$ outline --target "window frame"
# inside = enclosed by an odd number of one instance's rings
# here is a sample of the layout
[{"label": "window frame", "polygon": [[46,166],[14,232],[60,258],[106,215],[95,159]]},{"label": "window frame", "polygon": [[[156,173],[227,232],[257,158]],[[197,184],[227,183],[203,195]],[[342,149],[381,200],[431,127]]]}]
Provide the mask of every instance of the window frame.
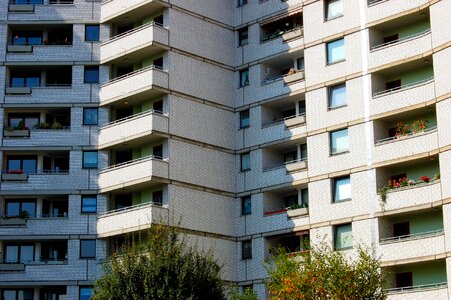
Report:
[{"label": "window frame", "polygon": [[[332,179],[332,203],[339,203],[349,201],[353,200],[352,199],[352,188],[351,179],[350,175],[346,175],[344,176],[336,177]],[[337,198],[338,185],[337,184],[341,181],[346,181],[344,180],[348,181],[349,189],[349,196],[351,197],[343,198]]]},{"label": "window frame", "polygon": [[[353,242],[352,227],[352,223],[346,223],[342,224],[336,225],[334,227],[334,237],[333,242],[334,250],[337,251],[352,249],[353,247]],[[340,228],[344,228],[345,226],[348,227],[348,226],[350,227],[351,237],[350,246],[339,246],[338,243],[338,229]]]},{"label": "window frame", "polygon": [[[152,194],[152,203],[155,205],[159,205],[159,206],[163,205],[163,190],[156,190],[158,191],[153,191]],[[161,202],[156,202],[155,200],[156,196],[160,196],[161,194]]]},{"label": "window frame", "polygon": [[252,213],[252,200],[250,195],[248,196],[241,197],[241,215],[243,216],[247,215],[251,215]]},{"label": "window frame", "polygon": [[[348,105],[347,100],[347,89],[346,82],[344,82],[339,84],[333,85],[328,87],[328,109],[331,110],[336,109],[347,106]],[[343,104],[333,105],[333,100],[334,90],[344,89],[344,102]]]},{"label": "window frame", "polygon": [[[324,20],[327,21],[328,21],[344,16],[344,13],[343,0],[326,0],[325,3],[325,16]],[[329,15],[331,3],[332,4],[334,3],[340,3],[341,5],[341,12],[337,14],[330,16]]]},{"label": "window frame", "polygon": [[93,287],[89,286],[80,286],[79,289],[79,298],[80,300],[84,300],[86,298],[82,298],[81,292],[86,289],[87,290],[89,289],[91,293],[88,299],[91,299],[93,294]]},{"label": "window frame", "polygon": [[239,112],[240,122],[240,129],[242,129],[250,127],[250,110],[248,109]]},{"label": "window frame", "polygon": [[[100,24],[86,24],[85,27],[85,37],[84,37],[85,42],[99,42],[100,40]],[[88,38],[88,34],[90,37],[92,34],[93,33],[88,32],[88,28],[95,28],[97,29],[97,33],[96,31],[95,35],[94,39]]]},{"label": "window frame", "polygon": [[28,299],[34,299],[34,289],[32,288],[3,288],[5,289],[1,289],[1,297],[2,299],[6,299],[5,294],[5,292],[10,291],[14,291],[15,293],[15,299],[19,299],[18,292],[20,291],[24,291],[31,292],[31,298]]},{"label": "window frame", "polygon": [[[98,84],[100,81],[100,69],[98,65],[85,65],[84,68],[84,83],[87,84]],[[97,71],[97,78],[94,80],[88,80],[87,71],[92,71],[95,70]]]},{"label": "window frame", "polygon": [[[96,107],[84,107],[83,110],[83,125],[89,126],[90,125],[98,125],[99,115],[99,109]],[[95,123],[93,122],[88,122],[89,118],[86,117],[88,111],[95,111]]]},{"label": "window frame", "polygon": [[[338,155],[340,154],[347,153],[350,151],[349,142],[349,132],[348,128],[343,128],[341,129],[340,129],[329,132],[329,139],[330,147],[329,152],[330,150],[330,156]],[[339,151],[337,151],[338,147],[334,150],[334,144],[336,144],[337,144],[336,139],[337,137],[334,138],[334,135],[340,133],[340,132],[344,132],[346,131],[347,142],[346,143],[347,148],[343,150]],[[335,139],[335,143],[334,142]]]},{"label": "window frame", "polygon": [[[240,153],[240,170],[241,172],[248,171],[251,169],[250,154],[250,152]],[[243,163],[243,158],[245,157],[248,156],[248,162],[249,160],[248,166],[245,166]]]},{"label": "window frame", "polygon": [[240,70],[239,73],[239,87],[242,88],[250,85],[249,72],[249,68],[245,68],[247,69]]},{"label": "window frame", "polygon": [[9,198],[4,200],[5,204],[5,216],[12,217],[17,216],[15,215],[10,215],[8,211],[8,204],[13,203],[18,203],[19,205],[19,214],[23,211],[24,211],[23,207],[23,203],[33,203],[34,205],[34,210],[33,214],[31,214],[27,211],[29,214],[30,218],[34,218],[36,217],[37,209],[37,200],[35,199],[21,199]]},{"label": "window frame", "polygon": [[[14,243],[8,243],[4,244],[3,249],[3,261],[7,263],[21,263],[34,262],[36,259],[36,245],[32,243],[28,243],[26,242],[24,243],[20,242],[16,242]],[[32,253],[32,259],[30,260],[22,260],[22,247],[30,247],[30,245],[33,248]],[[17,247],[17,253],[16,251],[17,260],[15,261],[8,261],[6,260],[8,251],[7,250],[8,247]]]},{"label": "window frame", "polygon": [[[82,195],[81,198],[81,213],[84,214],[96,214],[97,212],[97,195]],[[87,211],[85,205],[84,201],[88,199],[95,200],[95,210],[93,211]],[[87,207],[91,207],[93,206],[89,206]]]},{"label": "window frame", "polygon": [[245,260],[252,259],[252,239],[248,239],[250,240],[245,240],[241,242],[241,250],[242,260]]},{"label": "window frame", "polygon": [[[346,60],[345,44],[345,40],[343,36],[342,38],[341,38],[326,42],[326,65],[332,65],[337,63],[342,62]],[[343,53],[343,57],[338,58],[340,59],[332,60],[332,55],[331,51],[336,48],[331,48],[330,45],[331,47],[334,43],[341,42],[342,40]]]},{"label": "window frame", "polygon": [[[96,257],[96,239],[80,239],[80,247],[79,258],[82,259],[95,259]],[[84,254],[83,247],[83,243],[87,243],[88,242],[92,242],[94,243],[94,247],[93,248],[94,254],[93,256]]]},{"label": "window frame", "polygon": [[[86,150],[82,152],[82,169],[97,169],[98,167],[98,151],[96,150]],[[95,167],[94,165],[90,166],[85,164],[85,155],[88,153],[96,153],[96,163]]]},{"label": "window frame", "polygon": [[245,28],[242,28],[237,31],[238,33],[238,46],[241,47],[249,44],[249,34],[248,27],[243,27]]}]

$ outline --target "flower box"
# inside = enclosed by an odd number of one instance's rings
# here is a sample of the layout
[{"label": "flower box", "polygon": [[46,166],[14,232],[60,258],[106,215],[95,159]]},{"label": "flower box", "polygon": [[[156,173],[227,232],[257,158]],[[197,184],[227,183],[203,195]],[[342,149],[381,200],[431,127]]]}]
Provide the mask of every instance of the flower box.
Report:
[{"label": "flower box", "polygon": [[25,264],[21,263],[0,263],[0,271],[24,271],[25,269]]},{"label": "flower box", "polygon": [[0,219],[0,225],[5,226],[21,226],[26,225],[26,219],[20,218],[8,218],[4,219]]},{"label": "flower box", "polygon": [[29,137],[30,133],[31,132],[27,129],[22,129],[24,130],[4,130],[4,137]]},{"label": "flower box", "polygon": [[273,211],[264,212],[264,216],[270,216],[276,214],[284,213],[288,210],[286,208],[282,208],[284,209],[281,209]]},{"label": "flower box", "polygon": [[7,52],[10,53],[31,53],[33,48],[32,47],[31,45],[8,45],[7,48]]},{"label": "flower box", "polygon": [[287,213],[288,217],[291,218],[307,215],[308,215],[308,208],[300,208],[296,209],[288,210]]},{"label": "flower box", "polygon": [[286,119],[285,118],[284,123],[287,128],[301,125],[305,123],[306,121],[305,116],[303,115],[301,116],[297,116],[292,118]]},{"label": "flower box", "polygon": [[300,81],[304,79],[304,72],[299,70],[293,74],[285,75],[283,78],[283,80],[285,84],[290,84],[295,82]]},{"label": "flower box", "polygon": [[305,169],[307,168],[307,161],[297,161],[299,162],[295,162],[286,164],[286,168],[287,172],[293,172]]},{"label": "flower box", "polygon": [[1,180],[4,181],[27,181],[28,179],[28,175],[23,173],[3,173],[1,176]]}]

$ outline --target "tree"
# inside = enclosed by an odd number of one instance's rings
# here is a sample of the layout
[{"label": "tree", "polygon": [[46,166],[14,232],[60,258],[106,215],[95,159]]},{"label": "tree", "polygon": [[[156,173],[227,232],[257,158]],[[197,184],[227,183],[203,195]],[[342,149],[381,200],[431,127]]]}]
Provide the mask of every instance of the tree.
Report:
[{"label": "tree", "polygon": [[152,225],[145,236],[139,238],[137,242],[129,239],[122,248],[121,255],[113,254],[103,265],[104,275],[95,282],[93,300],[114,300],[125,299],[129,300],[162,299],[168,300],[175,299],[225,299],[223,289],[223,283],[219,275],[221,267],[216,262],[211,251],[201,251],[196,247],[189,247],[177,226]]},{"label": "tree", "polygon": [[294,256],[289,256],[283,250],[279,250],[264,264],[270,276],[265,283],[272,299],[285,300],[301,299],[312,300],[355,300],[366,299],[377,300],[386,299],[386,294],[384,288],[384,281],[380,272],[380,261],[372,256],[367,248],[357,245],[357,258],[353,260],[345,258],[341,251],[333,251],[324,242],[308,251]]},{"label": "tree", "polygon": [[258,300],[258,298],[256,294],[252,289],[252,288],[247,287],[241,294],[237,288],[233,289],[232,290],[230,294],[230,299],[233,300]]}]

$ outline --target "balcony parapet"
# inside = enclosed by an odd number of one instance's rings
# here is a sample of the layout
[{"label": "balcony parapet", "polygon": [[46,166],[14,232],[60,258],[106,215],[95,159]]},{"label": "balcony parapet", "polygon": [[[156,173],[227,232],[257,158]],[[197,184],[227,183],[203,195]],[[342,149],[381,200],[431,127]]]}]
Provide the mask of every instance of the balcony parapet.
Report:
[{"label": "balcony parapet", "polygon": [[443,229],[439,229],[437,230],[429,231],[406,235],[392,237],[384,238],[380,239],[380,245],[394,243],[405,241],[408,241],[426,238],[427,237],[433,237],[445,234]]},{"label": "balcony parapet", "polygon": [[434,77],[430,77],[430,78],[425,79],[414,82],[409,84],[403,85],[399,87],[394,88],[381,91],[373,93],[373,98],[375,98],[389,94],[390,94],[403,91],[409,89],[417,87],[423,85],[425,85],[434,81]]},{"label": "balcony parapet", "polygon": [[130,232],[147,228],[156,223],[164,223],[168,221],[169,209],[167,205],[160,205],[151,202],[147,203],[143,203],[115,210],[109,211],[97,217],[97,232],[100,237],[106,237]]},{"label": "balcony parapet", "polygon": [[104,63],[133,52],[148,47],[158,45],[168,46],[169,38],[169,29],[158,23],[150,22],[113,37],[101,44],[101,62]]},{"label": "balcony parapet", "polygon": [[138,70],[113,79],[101,86],[99,94],[102,106],[104,105],[118,100],[142,93],[150,92],[155,88],[167,90],[169,86],[168,82],[169,80],[169,76],[168,71],[162,69],[156,66],[152,65]]},{"label": "balcony parapet", "polygon": [[384,43],[378,45],[372,46],[370,51],[372,52],[376,51],[392,46],[402,43],[410,41],[427,35],[431,33],[431,31],[432,30],[428,29],[427,30],[413,34],[409,36],[404,37],[399,39]]}]

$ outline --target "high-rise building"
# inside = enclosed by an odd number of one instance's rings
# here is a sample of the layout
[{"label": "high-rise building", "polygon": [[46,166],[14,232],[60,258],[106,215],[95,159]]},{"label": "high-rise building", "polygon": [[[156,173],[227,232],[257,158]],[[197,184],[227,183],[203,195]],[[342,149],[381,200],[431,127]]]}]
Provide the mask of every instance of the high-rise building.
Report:
[{"label": "high-rise building", "polygon": [[119,250],[127,235],[138,235],[154,223],[179,224],[193,242],[206,249],[213,247],[225,281],[253,288],[262,299],[267,296],[263,283],[266,273],[262,263],[273,247],[281,246],[293,252],[304,251],[323,240],[336,250],[352,255],[355,244],[371,245],[388,279],[389,299],[446,299],[451,296],[447,283],[451,275],[451,38],[448,19],[451,8],[451,0],[207,0],[199,1],[177,0],[1,0],[0,13],[0,116],[2,121],[0,203],[0,299],[89,299],[93,282],[101,274],[101,263],[111,252]]}]

